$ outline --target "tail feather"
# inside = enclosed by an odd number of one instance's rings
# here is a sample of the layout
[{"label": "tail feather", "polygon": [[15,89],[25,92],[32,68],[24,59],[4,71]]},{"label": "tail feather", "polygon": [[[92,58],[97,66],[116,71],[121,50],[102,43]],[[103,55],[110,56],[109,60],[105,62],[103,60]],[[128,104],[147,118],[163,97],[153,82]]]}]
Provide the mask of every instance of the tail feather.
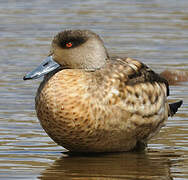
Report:
[{"label": "tail feather", "polygon": [[181,99],[180,101],[170,104],[169,105],[170,110],[169,115],[169,116],[173,116],[178,110],[178,108],[182,105],[183,101]]}]

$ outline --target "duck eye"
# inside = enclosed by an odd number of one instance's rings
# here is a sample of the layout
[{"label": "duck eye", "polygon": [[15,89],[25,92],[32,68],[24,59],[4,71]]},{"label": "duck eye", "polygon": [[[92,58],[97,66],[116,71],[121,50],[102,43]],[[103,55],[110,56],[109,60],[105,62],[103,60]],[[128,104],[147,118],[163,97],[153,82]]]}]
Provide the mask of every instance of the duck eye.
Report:
[{"label": "duck eye", "polygon": [[73,44],[70,42],[68,43],[66,43],[66,47],[68,48],[72,47]]}]

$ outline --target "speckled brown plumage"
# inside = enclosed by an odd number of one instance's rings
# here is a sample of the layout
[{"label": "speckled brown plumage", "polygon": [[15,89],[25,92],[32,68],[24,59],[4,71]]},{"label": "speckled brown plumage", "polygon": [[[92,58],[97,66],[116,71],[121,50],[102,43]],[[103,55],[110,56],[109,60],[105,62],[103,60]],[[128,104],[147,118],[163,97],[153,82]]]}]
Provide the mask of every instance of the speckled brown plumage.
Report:
[{"label": "speckled brown plumage", "polygon": [[168,116],[168,105],[166,102],[166,87],[164,83],[155,81],[151,82],[143,82],[143,76],[140,81],[137,76],[137,82],[135,79],[131,80],[129,76],[139,73],[142,68],[147,69],[142,64],[129,58],[129,61],[123,60],[108,64],[103,68],[94,72],[86,72],[83,70],[75,70],[69,69],[60,71],[57,73],[47,81],[36,99],[36,106],[37,114],[43,127],[52,139],[57,143],[68,149],[75,151],[126,151],[132,149],[135,145],[137,141],[146,141],[163,125]]},{"label": "speckled brown plumage", "polygon": [[[53,59],[61,65],[62,69],[48,74],[44,79],[39,88],[36,98],[36,108],[37,114],[42,126],[50,137],[58,144],[72,151],[85,152],[103,152],[126,151],[134,149],[137,143],[145,143],[156,134],[165,123],[170,113],[170,108],[167,102],[167,96],[169,92],[168,82],[142,63],[136,60],[129,58],[118,58],[113,61],[109,59],[107,53],[105,56],[105,62],[97,62],[96,69],[92,69],[96,64],[87,63],[78,67],[70,61],[68,51],[66,48],[63,50],[54,40],[52,44],[51,54],[53,55]],[[80,54],[73,61],[79,60],[78,65],[83,60]],[[61,54],[68,54],[63,60]],[[85,45],[77,43],[78,48]],[[94,41],[89,39],[90,44]],[[55,38],[60,37],[59,33]],[[74,49],[69,52],[74,53]],[[105,47],[102,53],[106,51]],[[61,50],[66,52],[61,53]],[[100,68],[97,67],[100,63]]]}]

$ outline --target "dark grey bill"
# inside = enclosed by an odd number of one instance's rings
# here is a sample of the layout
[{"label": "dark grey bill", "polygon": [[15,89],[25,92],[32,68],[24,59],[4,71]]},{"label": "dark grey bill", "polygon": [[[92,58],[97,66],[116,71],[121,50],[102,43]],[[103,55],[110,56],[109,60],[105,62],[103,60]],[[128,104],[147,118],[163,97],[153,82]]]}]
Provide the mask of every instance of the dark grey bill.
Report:
[{"label": "dark grey bill", "polygon": [[60,66],[60,65],[53,60],[52,56],[48,56],[37,68],[30,72],[26,74],[23,78],[23,80],[36,79],[56,69]]}]

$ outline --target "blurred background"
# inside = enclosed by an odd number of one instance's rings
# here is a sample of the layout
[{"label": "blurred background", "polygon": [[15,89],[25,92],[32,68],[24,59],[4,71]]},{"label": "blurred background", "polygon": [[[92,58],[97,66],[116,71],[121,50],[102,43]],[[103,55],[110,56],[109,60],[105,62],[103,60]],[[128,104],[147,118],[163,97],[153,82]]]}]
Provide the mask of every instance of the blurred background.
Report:
[{"label": "blurred background", "polygon": [[60,0],[0,0],[0,7],[0,92],[0,179],[85,179],[103,180],[120,179],[137,179],[141,180],[160,179],[181,180],[188,179],[188,82],[179,83],[178,85],[170,87],[171,91],[170,100],[183,99],[184,104],[175,117],[169,119],[167,124],[155,138],[150,141],[146,152],[138,153],[108,154],[100,156],[85,157],[83,156],[68,156],[63,148],[58,146],[49,138],[41,127],[35,113],[34,106],[34,99],[37,88],[42,79],[24,82],[22,79],[25,73],[32,70],[45,58],[48,53],[51,41],[54,35],[58,32],[67,29],[88,29],[92,30],[100,35],[104,41],[110,55],[128,56],[133,58],[137,58],[150,66],[157,72],[161,72],[166,69],[173,70],[188,71],[188,0],[183,0],[179,1],[175,0],[129,0],[125,1],[119,0],[74,0],[70,1]]}]

